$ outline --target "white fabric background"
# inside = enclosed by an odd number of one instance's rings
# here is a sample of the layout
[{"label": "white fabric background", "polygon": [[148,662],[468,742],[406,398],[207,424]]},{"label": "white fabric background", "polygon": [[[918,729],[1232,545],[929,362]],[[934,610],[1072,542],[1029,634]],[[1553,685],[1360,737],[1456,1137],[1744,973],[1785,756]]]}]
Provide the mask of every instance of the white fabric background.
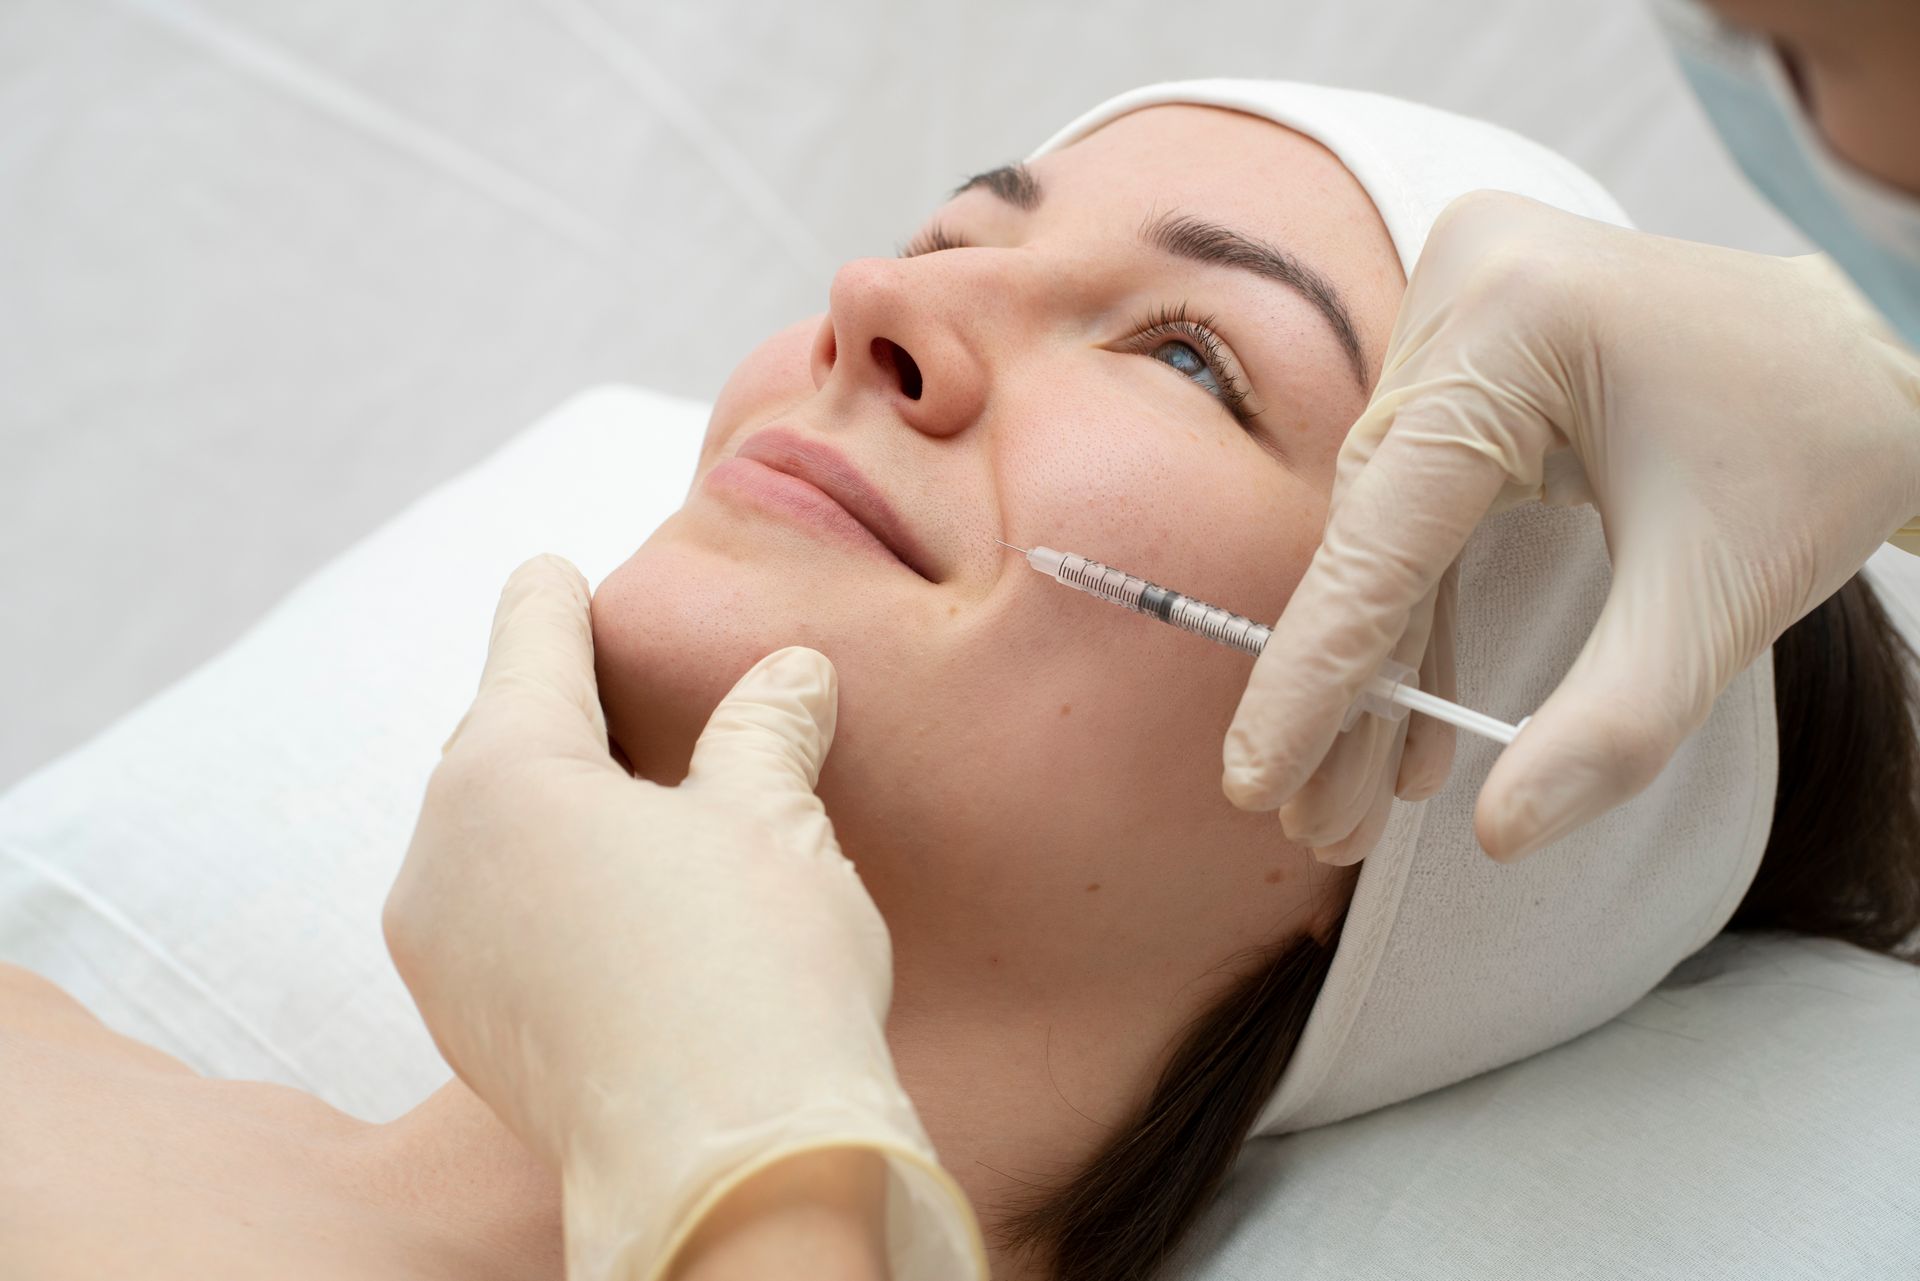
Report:
[{"label": "white fabric background", "polygon": [[1018,155],[1107,94],[1148,81],[1202,75],[1284,76],[1382,90],[1498,121],[1560,149],[1600,178],[1647,229],[1779,252],[1799,245],[1724,160],[1640,5],[1614,0],[1545,5],[1533,0],[1235,0],[1231,3],[866,0],[786,5],[575,0],[0,0],[0,738],[0,784],[59,753],[221,648],[295,583],[430,485],[464,468],[579,386],[616,379],[707,398],[748,344],[821,305],[834,263],[892,250],[959,177]]},{"label": "white fabric background", "polygon": [[1724,936],[1680,966],[1662,985],[1610,1023],[1549,1052],[1434,1093],[1328,1127],[1248,1144],[1223,1193],[1182,1248],[1166,1281],[1892,1281],[1920,1275],[1920,1109],[1911,1087],[1920,1050],[1920,986],[1911,967],[1838,943],[1785,936]]},{"label": "white fabric background", "polygon": [[173,1054],[207,1076],[271,1080],[309,1090],[351,1114],[384,1121],[412,1107],[449,1075],[386,954],[379,918],[441,745],[473,698],[501,585],[514,567],[542,548],[563,551],[594,582],[613,570],[681,502],[694,469],[708,406],[629,388],[602,387],[573,396],[479,465],[441,485],[307,579],[236,643],[80,748],[0,793],[0,959],[55,981],[111,1027]]}]

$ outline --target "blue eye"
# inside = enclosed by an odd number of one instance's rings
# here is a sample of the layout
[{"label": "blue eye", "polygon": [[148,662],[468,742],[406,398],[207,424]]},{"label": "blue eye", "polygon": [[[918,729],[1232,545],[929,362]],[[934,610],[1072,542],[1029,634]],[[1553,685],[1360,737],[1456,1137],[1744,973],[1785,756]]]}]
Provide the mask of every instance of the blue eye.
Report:
[{"label": "blue eye", "polygon": [[1249,393],[1232,371],[1222,341],[1213,333],[1211,317],[1197,318],[1190,315],[1184,303],[1171,308],[1163,308],[1137,325],[1134,350],[1176,370],[1216,399],[1240,425],[1250,428],[1252,416],[1245,408]]},{"label": "blue eye", "polygon": [[1192,379],[1210,394],[1225,401],[1226,397],[1218,379],[1205,358],[1190,345],[1182,341],[1169,341],[1158,346],[1148,353],[1152,359],[1160,360]]}]

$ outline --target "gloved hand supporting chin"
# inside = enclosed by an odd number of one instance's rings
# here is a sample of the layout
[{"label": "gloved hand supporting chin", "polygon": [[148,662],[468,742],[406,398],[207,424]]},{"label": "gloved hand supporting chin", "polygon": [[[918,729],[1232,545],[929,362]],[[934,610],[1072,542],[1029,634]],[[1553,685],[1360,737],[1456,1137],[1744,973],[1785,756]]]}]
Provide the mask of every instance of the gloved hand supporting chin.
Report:
[{"label": "gloved hand supporting chin", "polygon": [[711,716],[683,784],[669,789],[630,777],[610,758],[595,682],[587,585],[569,563],[547,556],[522,565],[504,589],[481,690],[432,777],[408,854],[384,918],[392,955],[449,1064],[531,1148],[562,1171],[569,1277],[662,1276],[679,1247],[731,1189],[785,1158],[818,1149],[860,1148],[884,1155],[889,1166],[889,1258],[896,1278],[985,1277],[984,1253],[968,1199],[943,1169],[894,1071],[883,1030],[892,988],[889,934],[812,791],[833,736],[838,691],[833,665],[812,649],[784,648],[750,668]]}]

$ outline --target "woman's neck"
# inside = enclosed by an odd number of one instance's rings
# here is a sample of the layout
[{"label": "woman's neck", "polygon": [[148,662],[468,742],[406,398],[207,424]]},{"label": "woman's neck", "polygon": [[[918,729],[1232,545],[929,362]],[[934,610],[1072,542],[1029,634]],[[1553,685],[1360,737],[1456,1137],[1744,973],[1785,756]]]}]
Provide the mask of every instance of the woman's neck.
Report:
[{"label": "woman's neck", "polygon": [[[1057,1177],[1086,1156],[1109,1131],[1096,1118],[1118,1119],[1105,1103],[1129,1091],[1100,1088],[1080,1057],[1055,1053],[1051,1080],[1046,1066],[1048,1026],[1028,1018],[918,1018],[909,1010],[888,1025],[899,1073],[945,1165],[971,1197],[987,1233],[996,1281],[1025,1281],[1048,1273],[993,1245],[993,1234],[1012,1208],[1008,1198]],[[372,1128],[365,1140],[366,1191],[406,1226],[406,1248],[423,1275],[560,1277],[562,1270],[559,1176],[523,1147],[489,1108],[456,1079],[394,1122]]]},{"label": "woman's neck", "polygon": [[399,1119],[373,1128],[367,1139],[372,1192],[418,1230],[408,1247],[419,1256],[418,1274],[463,1277],[559,1277],[563,1274],[559,1179],[556,1173],[530,1153],[480,1099],[455,1079]]},{"label": "woman's neck", "polygon": [[[1034,1281],[1050,1274],[1041,1264],[995,1245],[995,1232],[1035,1193],[1070,1174],[1119,1129],[1150,1085],[1158,1050],[1175,1029],[1147,1026],[1139,1007],[1093,1015],[1083,1008],[1050,1012],[1002,1004],[978,991],[957,996],[954,985],[907,982],[899,985],[887,1032],[898,1072],[945,1166],[971,1198],[986,1233],[995,1281]],[[456,1079],[395,1122],[373,1128],[369,1147],[374,1193],[420,1229],[413,1247],[443,1261],[421,1271],[466,1277],[562,1275],[560,1193],[558,1175],[523,1147],[486,1105]]]},{"label": "woman's neck", "polygon": [[1153,1003],[1127,1003],[1123,1008],[1099,1009],[1082,997],[1053,1006],[1006,1003],[1004,987],[918,984],[903,974],[888,1024],[888,1038],[898,1072],[944,1165],[971,1198],[986,1236],[994,1281],[1040,1281],[1053,1275],[1047,1262],[1001,1246],[996,1236],[1017,1214],[1076,1173],[1126,1126],[1150,1092],[1166,1045],[1179,1033],[1181,1012],[1169,1007],[1166,1019],[1151,1014]]}]

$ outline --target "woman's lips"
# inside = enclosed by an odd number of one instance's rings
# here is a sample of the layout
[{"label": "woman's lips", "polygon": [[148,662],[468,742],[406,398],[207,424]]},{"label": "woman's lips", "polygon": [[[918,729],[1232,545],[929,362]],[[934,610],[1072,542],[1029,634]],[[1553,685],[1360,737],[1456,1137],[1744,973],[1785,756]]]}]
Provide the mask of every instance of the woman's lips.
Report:
[{"label": "woman's lips", "polygon": [[857,529],[860,542],[875,544],[890,558],[928,581],[938,582],[929,560],[911,529],[879,490],[836,447],[787,427],[770,427],[748,436],[733,456],[712,468],[707,476],[719,488],[731,487],[785,514],[850,535]]},{"label": "woman's lips", "polygon": [[894,566],[910,569],[894,552],[831,495],[811,482],[753,459],[737,455],[723,460],[709,470],[702,484],[711,492],[745,498],[757,506],[833,536]]}]

